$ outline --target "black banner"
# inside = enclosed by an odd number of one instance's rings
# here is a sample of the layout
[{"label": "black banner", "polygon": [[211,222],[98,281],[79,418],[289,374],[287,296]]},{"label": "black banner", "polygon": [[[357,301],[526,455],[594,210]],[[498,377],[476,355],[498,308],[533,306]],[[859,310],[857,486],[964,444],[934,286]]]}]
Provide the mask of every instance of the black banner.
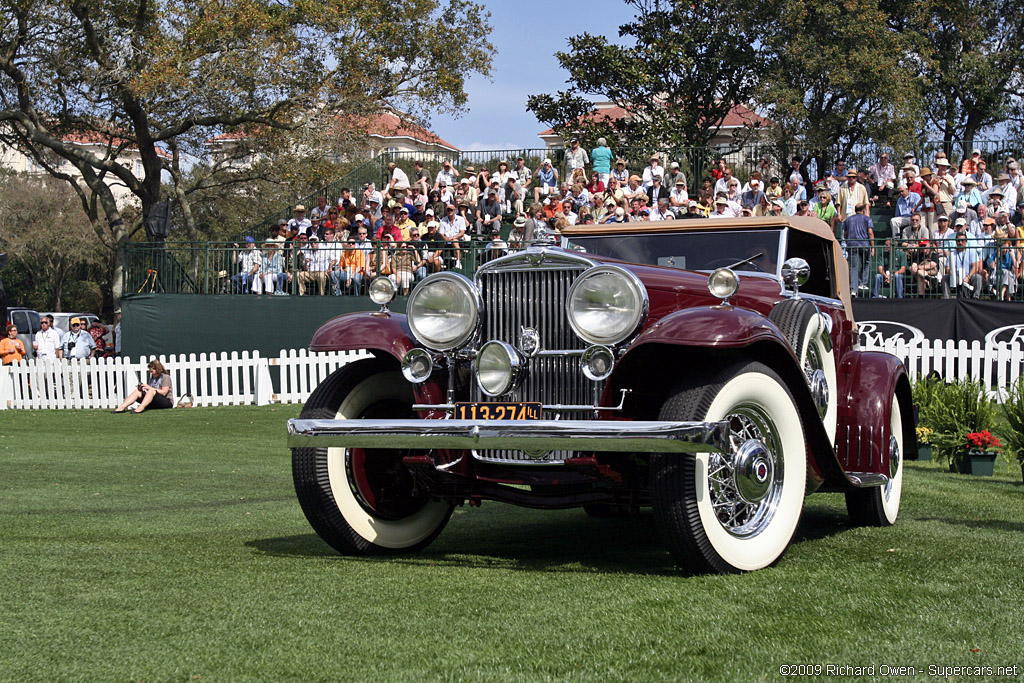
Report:
[{"label": "black banner", "polygon": [[965,299],[866,299],[853,301],[854,314],[860,330],[862,343],[879,345],[886,339],[901,338],[907,341],[936,340],[962,340],[986,343],[1024,341],[1024,303],[985,301]]}]

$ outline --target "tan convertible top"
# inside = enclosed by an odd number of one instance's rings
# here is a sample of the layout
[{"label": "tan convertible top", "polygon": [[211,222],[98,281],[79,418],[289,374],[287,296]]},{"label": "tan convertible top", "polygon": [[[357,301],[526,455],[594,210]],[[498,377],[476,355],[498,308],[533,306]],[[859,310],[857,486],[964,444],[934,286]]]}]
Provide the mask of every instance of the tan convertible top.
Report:
[{"label": "tan convertible top", "polygon": [[614,235],[635,235],[647,233],[664,233],[690,231],[711,231],[748,230],[762,228],[788,228],[810,234],[832,243],[833,265],[838,297],[842,302],[849,320],[854,320],[849,282],[849,267],[840,246],[828,224],[814,216],[790,216],[786,217],[751,217],[720,219],[696,219],[580,225],[563,228],[560,232],[567,237]]}]

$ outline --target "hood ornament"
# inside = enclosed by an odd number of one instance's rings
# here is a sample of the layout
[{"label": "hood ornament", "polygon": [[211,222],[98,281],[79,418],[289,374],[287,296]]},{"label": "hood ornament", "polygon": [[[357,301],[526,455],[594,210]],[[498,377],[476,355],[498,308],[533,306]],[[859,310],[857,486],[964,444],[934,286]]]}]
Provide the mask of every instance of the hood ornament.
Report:
[{"label": "hood ornament", "polygon": [[520,351],[528,357],[535,357],[541,349],[540,338],[539,334],[536,329],[525,327],[521,327],[518,346]]}]

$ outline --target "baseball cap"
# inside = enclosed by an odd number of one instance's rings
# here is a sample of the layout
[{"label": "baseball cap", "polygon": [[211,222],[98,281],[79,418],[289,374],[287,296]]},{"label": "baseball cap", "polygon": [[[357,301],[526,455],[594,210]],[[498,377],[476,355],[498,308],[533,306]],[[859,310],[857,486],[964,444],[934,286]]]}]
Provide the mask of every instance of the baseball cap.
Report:
[{"label": "baseball cap", "polygon": [[318,236],[314,234],[309,237],[309,241],[312,242],[318,242],[319,240]]},{"label": "baseball cap", "polygon": [[429,216],[433,216],[435,215],[433,209],[429,208],[428,208],[425,213],[425,215]]},{"label": "baseball cap", "polygon": [[670,165],[671,168],[679,168],[679,166],[678,162],[673,161]]},{"label": "baseball cap", "polygon": [[949,220],[948,216],[944,215],[942,215],[937,217],[937,220],[941,221],[945,221],[948,222]]},{"label": "baseball cap", "polygon": [[85,319],[84,319],[80,317],[74,317],[70,319],[69,325],[73,325],[77,324],[81,325],[85,325],[86,323]]},{"label": "baseball cap", "polygon": [[245,242],[254,243],[255,241],[255,239],[251,236],[245,236],[244,240]]},{"label": "baseball cap", "polygon": [[543,164],[549,165],[551,164],[551,160],[550,158],[546,158],[543,160]]},{"label": "baseball cap", "polygon": [[955,227],[966,226],[967,221],[963,218],[958,218],[955,222]]},{"label": "baseball cap", "polygon": [[354,222],[357,223],[363,222],[366,218],[361,214],[356,214],[354,218]]}]

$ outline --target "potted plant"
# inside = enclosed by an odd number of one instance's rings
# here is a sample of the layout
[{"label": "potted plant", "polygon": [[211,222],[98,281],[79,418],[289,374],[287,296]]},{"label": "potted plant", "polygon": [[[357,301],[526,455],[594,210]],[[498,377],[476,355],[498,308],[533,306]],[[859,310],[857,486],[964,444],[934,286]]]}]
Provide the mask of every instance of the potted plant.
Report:
[{"label": "potted plant", "polygon": [[969,449],[968,434],[990,433],[995,426],[997,406],[990,398],[986,387],[980,382],[968,380],[931,383],[929,402],[922,407],[921,422],[934,431],[928,438],[933,448],[933,457],[943,456],[949,463],[951,471],[959,471],[967,466],[966,454]]},{"label": "potted plant", "polygon": [[918,444],[918,452],[917,461],[928,461],[932,460],[932,448],[930,438],[934,434],[934,430],[924,425],[920,425],[915,428]]},{"label": "potted plant", "polygon": [[979,476],[994,476],[994,464],[1001,447],[1000,441],[986,429],[980,432],[973,432],[966,435],[965,449],[959,454],[958,472]]},{"label": "potted plant", "polygon": [[1003,434],[1008,456],[1014,455],[1021,470],[1022,481],[1024,481],[1024,377],[1021,377],[1008,388],[1006,397],[1002,405],[1002,411],[1007,423],[1008,430]]}]

